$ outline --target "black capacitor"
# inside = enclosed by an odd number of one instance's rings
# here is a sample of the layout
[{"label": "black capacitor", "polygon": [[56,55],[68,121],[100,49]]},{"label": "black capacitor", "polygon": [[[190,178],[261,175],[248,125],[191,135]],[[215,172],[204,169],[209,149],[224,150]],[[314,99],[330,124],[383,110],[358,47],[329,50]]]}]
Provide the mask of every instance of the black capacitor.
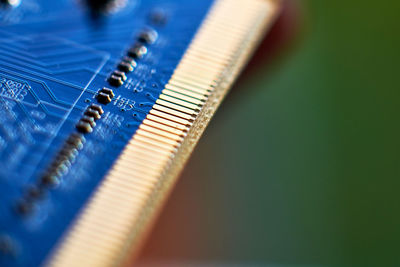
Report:
[{"label": "black capacitor", "polygon": [[149,20],[151,24],[158,26],[162,26],[166,24],[168,20],[167,12],[165,10],[157,8],[158,9],[154,9],[149,15]]},{"label": "black capacitor", "polygon": [[[88,122],[87,122],[80,120],[76,126],[76,129],[80,132],[84,134],[90,133],[94,130],[93,129],[90,123]],[[111,103],[111,100],[110,101]]]},{"label": "black capacitor", "polygon": [[31,214],[34,210],[35,207],[33,203],[28,201],[24,199],[18,200],[15,206],[16,211],[21,215],[25,216]]},{"label": "black capacitor", "polygon": [[85,2],[92,14],[108,14],[116,11],[121,8],[125,6],[127,2],[127,0],[85,0]]},{"label": "black capacitor", "polygon": [[92,128],[96,126],[95,119],[92,117],[90,117],[85,115],[79,120],[83,122],[89,123]]},{"label": "black capacitor", "polygon": [[85,111],[84,115],[91,117],[95,120],[97,120],[101,118],[101,116],[97,110],[90,108],[89,108]]},{"label": "black capacitor", "polygon": [[98,92],[103,93],[104,93],[110,96],[111,100],[114,96],[114,94],[113,90],[106,87],[104,87]]},{"label": "black capacitor", "polygon": [[128,50],[127,55],[128,53],[128,56],[134,59],[140,59],[145,55],[146,55],[148,51],[145,45],[139,43],[137,44],[136,44]]},{"label": "black capacitor", "polygon": [[44,188],[41,188],[35,185],[30,185],[26,190],[25,195],[27,199],[33,200],[42,199],[45,194],[45,190],[42,189]]},{"label": "black capacitor", "polygon": [[138,37],[138,40],[143,43],[146,44],[152,44],[156,41],[158,37],[158,33],[155,30],[151,29],[146,29],[146,30],[140,33]]},{"label": "black capacitor", "polygon": [[124,72],[127,73],[132,72],[134,69],[133,65],[131,63],[124,61],[123,61],[118,64],[118,68],[119,70]]},{"label": "black capacitor", "polygon": [[0,0],[0,7],[11,8],[9,7],[14,8],[19,6],[21,2],[21,0]]},{"label": "black capacitor", "polygon": [[127,79],[127,77],[124,72],[117,70],[116,69],[113,73],[113,75],[120,77],[121,77],[122,81],[126,81]]},{"label": "black capacitor", "polygon": [[51,187],[57,185],[59,182],[59,173],[55,170],[50,170],[40,178],[39,182],[39,186],[47,187]]},{"label": "black capacitor", "polygon": [[111,86],[118,87],[122,85],[123,85],[124,82],[121,77],[113,74],[108,78],[108,82]]},{"label": "black capacitor", "polygon": [[92,104],[91,103],[90,108],[95,110],[99,112],[100,116],[101,115],[105,112],[104,111],[100,105],[94,104]]},{"label": "black capacitor", "polygon": [[102,93],[102,92],[98,94],[97,97],[98,102],[102,104],[107,104],[111,102],[112,100],[108,94],[104,93]]}]

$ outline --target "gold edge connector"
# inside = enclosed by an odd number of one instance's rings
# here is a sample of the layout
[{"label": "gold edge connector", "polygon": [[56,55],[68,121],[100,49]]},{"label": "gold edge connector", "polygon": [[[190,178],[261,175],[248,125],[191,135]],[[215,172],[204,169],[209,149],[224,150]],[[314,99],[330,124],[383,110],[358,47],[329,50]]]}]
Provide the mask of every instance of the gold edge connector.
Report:
[{"label": "gold edge connector", "polygon": [[129,262],[139,249],[141,242],[176,180],[178,175],[223,98],[254,50],[264,33],[275,19],[279,8],[279,0],[216,0],[174,73],[154,106],[133,137],[75,221],[47,260],[46,265],[58,267],[83,266],[119,266]]}]

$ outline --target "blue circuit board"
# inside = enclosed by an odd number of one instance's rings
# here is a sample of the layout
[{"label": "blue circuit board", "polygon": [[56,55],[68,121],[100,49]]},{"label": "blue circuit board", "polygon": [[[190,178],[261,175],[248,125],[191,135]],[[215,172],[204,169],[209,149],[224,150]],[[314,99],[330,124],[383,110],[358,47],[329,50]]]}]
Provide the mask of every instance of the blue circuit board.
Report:
[{"label": "blue circuit board", "polygon": [[211,5],[213,0],[168,0],[116,1],[105,10],[95,11],[89,7],[93,1],[77,0],[23,0],[17,5],[0,4],[0,266],[35,266],[40,265],[117,158],[161,93]]}]

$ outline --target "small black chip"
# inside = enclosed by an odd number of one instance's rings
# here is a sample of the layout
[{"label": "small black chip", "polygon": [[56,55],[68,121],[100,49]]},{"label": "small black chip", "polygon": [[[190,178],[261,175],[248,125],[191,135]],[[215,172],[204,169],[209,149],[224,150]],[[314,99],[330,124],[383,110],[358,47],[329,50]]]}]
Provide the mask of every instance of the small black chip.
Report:
[{"label": "small black chip", "polygon": [[21,0],[0,0],[0,7],[11,8],[15,8],[19,6],[21,2]]},{"label": "small black chip", "polygon": [[16,210],[20,215],[24,215],[25,216],[31,214],[34,210],[34,205],[31,203],[25,200],[19,200],[16,204]]},{"label": "small black chip", "polygon": [[91,117],[95,120],[97,120],[101,118],[101,116],[98,111],[90,107],[85,111],[84,115],[89,116],[87,117]]},{"label": "small black chip", "polygon": [[82,134],[76,133],[72,133],[66,141],[66,146],[70,146],[74,147],[78,149],[82,148],[84,141],[85,143],[85,139]]},{"label": "small black chip", "polygon": [[95,110],[99,112],[98,113],[101,115],[104,114],[104,111],[100,105],[95,104],[91,104],[90,107],[90,108]]},{"label": "small black chip", "polygon": [[113,90],[105,87],[103,87],[99,92],[99,93],[103,93],[109,95],[111,99],[115,96],[114,95]]},{"label": "small black chip", "polygon": [[97,99],[99,103],[106,104],[110,103],[112,100],[108,94],[100,92],[97,96]]},{"label": "small black chip", "polygon": [[43,198],[45,194],[45,191],[41,188],[37,186],[33,185],[30,185],[26,190],[25,195],[28,199],[33,200],[35,200]]},{"label": "small black chip", "polygon": [[10,255],[15,256],[17,252],[17,250],[14,242],[12,238],[7,235],[3,234],[0,234],[0,255]]},{"label": "small black chip", "polygon": [[55,160],[54,160],[50,166],[49,170],[51,170],[56,173],[59,171],[65,170],[71,166],[71,160],[73,160],[75,158],[76,154],[74,156],[74,153],[67,153],[63,155],[58,155]]},{"label": "small black chip", "polygon": [[42,176],[39,182],[40,184],[40,186],[48,187],[50,186],[54,186],[58,184],[59,183],[59,179],[57,175],[58,174],[51,171]]},{"label": "small black chip", "polygon": [[80,120],[76,126],[76,129],[80,132],[84,134],[90,133],[94,130],[93,129],[90,123]]},{"label": "small black chip", "polygon": [[158,26],[162,26],[166,24],[168,20],[167,13],[162,9],[155,9],[150,13],[149,18],[150,22],[153,24]]},{"label": "small black chip", "polygon": [[127,77],[125,73],[121,71],[116,70],[113,72],[113,76],[114,75],[121,78],[124,83],[127,79]]},{"label": "small black chip", "polygon": [[[78,155],[78,150],[76,149],[80,149],[71,146],[65,145],[61,151],[60,151],[58,156],[57,156],[55,161],[52,163],[56,163],[54,164],[59,165],[65,161],[73,161],[76,156]],[[67,164],[68,166],[68,163]]]},{"label": "small black chip", "polygon": [[158,33],[154,30],[150,29],[148,29],[139,34],[138,39],[139,42],[141,42],[145,44],[152,44],[156,41],[158,37]]},{"label": "small black chip", "polygon": [[131,57],[135,59],[139,59],[143,58],[143,56],[147,54],[148,51],[147,50],[146,46],[145,46],[142,44],[137,44],[135,45],[129,49],[127,53],[129,57]]},{"label": "small black chip", "polygon": [[122,85],[123,85],[124,82],[121,77],[117,76],[113,74],[109,77],[108,81],[111,86],[118,87]]},{"label": "small black chip", "polygon": [[86,116],[84,116],[79,120],[83,122],[89,123],[92,128],[96,126],[96,125],[95,121],[93,117],[91,117],[84,115]]},{"label": "small black chip", "polygon": [[126,56],[120,61],[125,62],[126,62],[130,64],[135,68],[137,67],[137,64],[135,60],[131,57],[127,56]]},{"label": "small black chip", "polygon": [[134,69],[133,65],[131,63],[124,61],[123,61],[118,64],[118,68],[119,70],[124,72],[127,73],[132,72]]}]

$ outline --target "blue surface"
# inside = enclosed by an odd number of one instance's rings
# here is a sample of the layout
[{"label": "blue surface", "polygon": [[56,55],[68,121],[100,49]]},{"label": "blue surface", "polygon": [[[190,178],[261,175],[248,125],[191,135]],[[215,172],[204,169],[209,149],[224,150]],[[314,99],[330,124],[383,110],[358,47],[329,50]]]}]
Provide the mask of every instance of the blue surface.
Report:
[{"label": "blue surface", "polygon": [[[86,9],[76,1],[24,0],[18,8],[0,10],[0,241],[10,246],[10,252],[0,252],[0,266],[35,266],[41,263],[103,177],[153,105],[163,87],[167,82],[211,4],[213,0],[164,0],[130,1],[124,9],[96,23],[91,20]],[[148,46],[148,54],[142,59],[137,61],[138,65],[134,72],[128,74],[128,81],[118,89],[114,89],[115,97],[111,103],[102,106],[105,112],[91,133],[85,135],[86,142],[74,161],[55,188],[48,189],[44,198],[34,203],[35,208],[30,215],[22,216],[15,211],[15,203],[22,198],[26,189],[35,184],[52,161],[68,137],[76,131],[75,126],[88,106],[96,101],[96,91],[105,86],[110,87],[106,80],[130,46],[134,44],[136,35],[149,26],[158,31],[159,37],[155,43]],[[168,19],[164,26],[149,24],[149,13],[158,8],[164,9]]]}]

